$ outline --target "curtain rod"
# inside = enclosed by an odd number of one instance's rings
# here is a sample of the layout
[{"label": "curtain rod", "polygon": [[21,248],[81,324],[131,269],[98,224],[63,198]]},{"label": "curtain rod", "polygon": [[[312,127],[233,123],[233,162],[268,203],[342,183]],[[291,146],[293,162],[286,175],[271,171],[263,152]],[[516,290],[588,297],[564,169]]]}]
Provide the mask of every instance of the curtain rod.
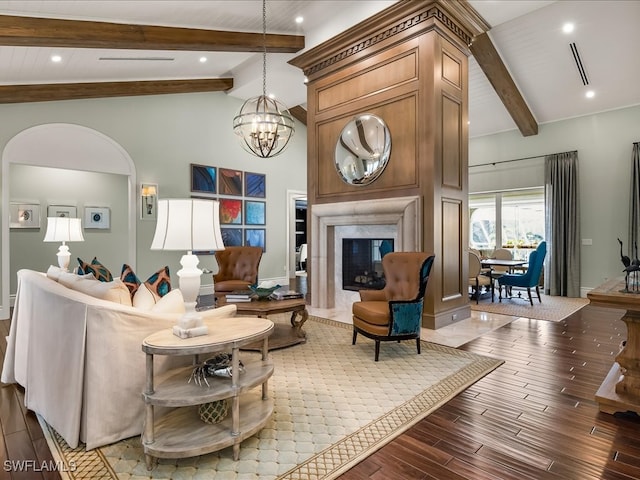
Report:
[{"label": "curtain rod", "polygon": [[564,152],[559,153],[543,155],[539,155],[533,156],[507,160],[492,162],[481,164],[469,165],[469,168],[491,165],[494,166],[498,164],[514,162],[533,159],[539,158],[543,158],[549,155],[556,155],[564,153],[573,153],[578,151],[576,150],[572,151]]}]

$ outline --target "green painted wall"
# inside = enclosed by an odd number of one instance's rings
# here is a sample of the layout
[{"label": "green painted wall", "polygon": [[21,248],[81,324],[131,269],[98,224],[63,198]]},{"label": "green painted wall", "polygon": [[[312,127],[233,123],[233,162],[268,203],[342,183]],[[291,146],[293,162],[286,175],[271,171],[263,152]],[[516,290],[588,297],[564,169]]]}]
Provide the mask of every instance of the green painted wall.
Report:
[{"label": "green painted wall", "polygon": [[[588,289],[596,287],[606,279],[620,276],[622,268],[616,237],[626,240],[628,233],[628,222],[632,143],[640,141],[640,106],[627,108],[541,125],[537,136],[524,137],[517,131],[513,131],[470,139],[469,164],[474,165],[525,157],[577,150],[579,161],[580,202],[581,216],[581,239],[591,239],[594,244],[582,246],[581,255],[581,288]],[[519,188],[543,183],[543,160],[537,159],[489,167],[470,168],[469,181],[470,193],[498,189]]]},{"label": "green painted wall", "polygon": [[[284,153],[272,159],[260,159],[242,151],[232,130],[232,120],[242,102],[223,93],[188,94],[0,105],[0,153],[11,138],[24,129],[47,123],[73,123],[94,129],[110,137],[122,146],[134,161],[138,183],[158,183],[160,198],[190,197],[190,164],[195,163],[266,174],[267,229],[266,250],[261,262],[260,278],[280,278],[285,276],[287,214],[286,189],[306,191],[306,127],[296,121],[296,133]],[[16,177],[10,179],[10,199],[37,198],[46,212],[46,205],[56,202],[73,202],[79,206],[99,202],[113,206],[113,224],[109,234],[114,241],[107,241],[96,232],[89,235],[84,243],[70,244],[73,259],[80,252],[90,260],[95,255],[106,260],[109,268],[119,273],[122,263],[131,261],[126,256],[126,245],[119,242],[128,235],[126,222],[119,223],[121,202],[126,202],[126,182],[111,175],[70,172],[47,169],[36,167],[14,166]],[[56,261],[54,245],[40,243],[47,227],[44,218],[41,230],[30,234],[28,241],[23,241],[29,233],[12,231],[10,270],[13,279],[17,269],[26,267],[43,270]],[[137,220],[137,271],[142,276],[149,275],[165,264],[169,264],[173,277],[178,269],[181,253],[149,250],[155,227],[155,221]],[[216,271],[217,267],[213,256],[200,256],[200,266]],[[43,179],[35,193],[27,188],[29,176]],[[97,188],[79,188],[81,183],[102,184]],[[211,283],[210,277],[202,280],[203,284]],[[8,210],[3,206],[2,215],[8,214]],[[11,294],[16,292],[12,282]]]}]

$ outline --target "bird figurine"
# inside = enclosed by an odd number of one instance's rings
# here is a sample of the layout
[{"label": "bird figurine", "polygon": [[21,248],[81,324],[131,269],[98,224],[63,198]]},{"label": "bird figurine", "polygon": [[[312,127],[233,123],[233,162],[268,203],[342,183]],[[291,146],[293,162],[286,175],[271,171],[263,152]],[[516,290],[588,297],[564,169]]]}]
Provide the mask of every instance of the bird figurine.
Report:
[{"label": "bird figurine", "polygon": [[625,278],[625,288],[624,292],[629,292],[628,285],[629,273],[632,271],[637,271],[637,266],[632,266],[631,260],[628,256],[623,254],[623,243],[618,237],[617,239],[620,245],[620,254],[621,260],[624,266]]},{"label": "bird figurine", "polygon": [[631,265],[631,261],[629,257],[625,255],[623,255],[623,243],[619,238],[617,239],[620,245],[620,252],[621,260],[624,265],[625,269]]}]

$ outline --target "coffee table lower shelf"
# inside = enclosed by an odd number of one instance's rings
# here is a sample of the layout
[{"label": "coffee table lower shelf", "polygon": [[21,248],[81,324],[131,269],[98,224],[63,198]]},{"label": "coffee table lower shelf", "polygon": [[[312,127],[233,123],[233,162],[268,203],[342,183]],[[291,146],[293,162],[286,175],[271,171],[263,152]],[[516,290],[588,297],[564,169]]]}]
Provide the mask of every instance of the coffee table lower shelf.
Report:
[{"label": "coffee table lower shelf", "polygon": [[258,432],[270,420],[274,407],[274,401],[270,398],[262,400],[261,389],[254,391],[240,397],[240,418],[239,435],[232,436],[232,417],[231,408],[229,414],[222,422],[215,424],[209,424],[202,421],[198,413],[198,405],[187,407],[176,408],[157,420],[155,427],[154,442],[149,444],[143,442],[144,454],[157,458],[180,458],[197,456],[213,452],[239,443]]}]

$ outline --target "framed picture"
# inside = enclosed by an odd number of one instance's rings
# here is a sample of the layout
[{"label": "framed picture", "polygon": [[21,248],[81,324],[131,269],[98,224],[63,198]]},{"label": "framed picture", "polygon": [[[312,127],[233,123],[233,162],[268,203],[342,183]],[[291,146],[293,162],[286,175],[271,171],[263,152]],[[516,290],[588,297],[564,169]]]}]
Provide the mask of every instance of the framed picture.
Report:
[{"label": "framed picture", "polygon": [[225,224],[242,225],[242,200],[230,199],[226,199],[222,198],[219,199],[220,205],[220,223]]},{"label": "framed picture", "polygon": [[262,248],[264,253],[266,250],[265,245],[266,229],[262,228],[256,229],[250,228],[252,229],[245,229],[245,246],[257,246]]},{"label": "framed picture", "polygon": [[47,206],[47,217],[62,217],[77,218],[77,210],[75,206],[51,205]]},{"label": "framed picture", "polygon": [[245,172],[245,196],[249,197],[262,198],[266,198],[266,176],[263,174],[254,173],[250,172]]},{"label": "framed picture", "polygon": [[225,246],[243,246],[243,233],[241,228],[221,228],[222,239]]},{"label": "framed picture", "polygon": [[85,207],[85,214],[84,229],[110,229],[110,209],[107,207]]},{"label": "framed picture", "polygon": [[219,194],[224,195],[229,195],[242,196],[243,190],[243,176],[242,171],[222,168],[220,168],[219,171],[218,186]]},{"label": "framed picture", "polygon": [[26,203],[10,202],[10,228],[40,228],[40,204],[34,203]]},{"label": "framed picture", "polygon": [[193,164],[191,164],[191,191],[204,193],[215,194],[217,193],[216,184],[217,186],[217,169],[216,167]]},{"label": "framed picture", "polygon": [[244,200],[245,207],[244,216],[246,225],[265,225],[266,223],[265,219],[266,211],[266,202],[262,201],[256,201]]}]

